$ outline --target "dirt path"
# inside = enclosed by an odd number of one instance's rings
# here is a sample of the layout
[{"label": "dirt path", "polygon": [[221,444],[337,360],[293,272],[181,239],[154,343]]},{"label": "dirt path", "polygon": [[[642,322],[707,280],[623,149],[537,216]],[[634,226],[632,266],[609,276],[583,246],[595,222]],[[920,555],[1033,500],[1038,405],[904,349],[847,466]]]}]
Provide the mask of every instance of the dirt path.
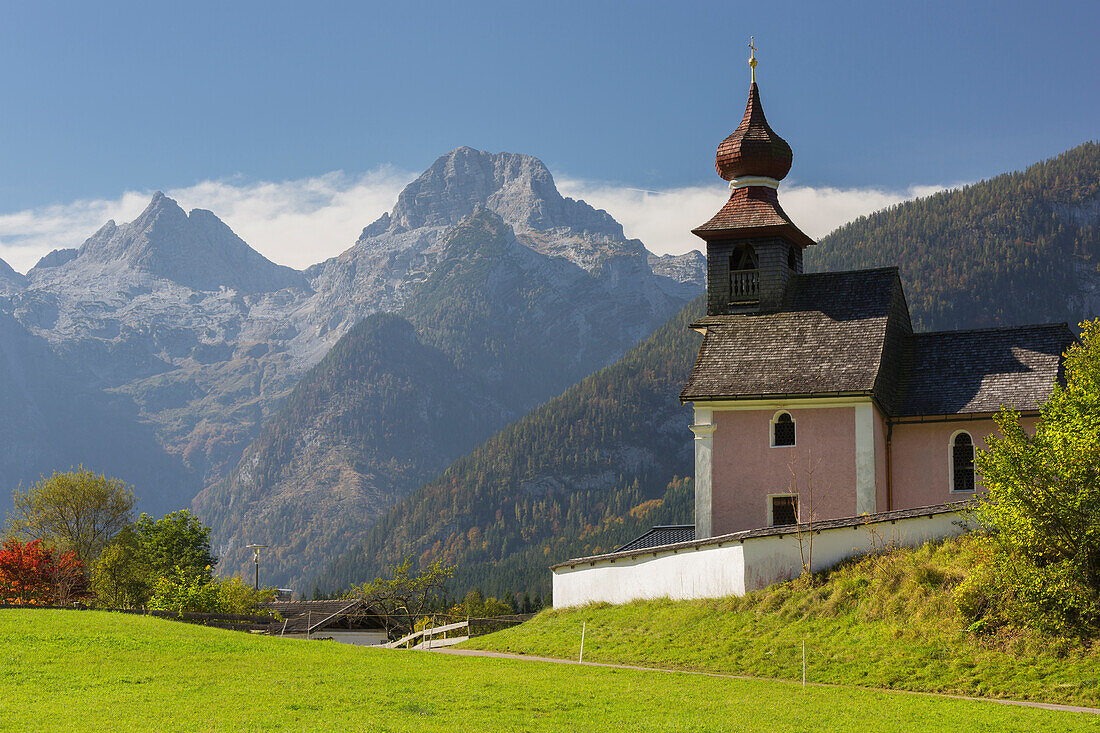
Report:
[{"label": "dirt path", "polygon": [[[536,662],[564,664],[581,664],[585,666],[601,667],[639,671],[697,675],[718,678],[730,679],[797,683],[797,681],[688,670],[669,669],[620,664],[589,662],[580,663],[574,660],[476,650],[445,648],[429,650],[433,653],[497,658]],[[809,682],[814,686],[866,690],[891,693],[918,695],[1010,705],[1066,712],[1084,713],[1100,715],[1100,708],[1035,702],[988,698],[981,698],[947,694],[880,688],[871,688],[848,685]]]}]

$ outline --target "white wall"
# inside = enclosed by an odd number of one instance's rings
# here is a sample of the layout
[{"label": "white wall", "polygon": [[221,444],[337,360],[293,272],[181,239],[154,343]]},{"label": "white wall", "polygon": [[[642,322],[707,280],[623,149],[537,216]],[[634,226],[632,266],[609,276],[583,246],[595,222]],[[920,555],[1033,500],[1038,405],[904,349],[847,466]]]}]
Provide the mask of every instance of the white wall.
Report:
[{"label": "white wall", "polygon": [[[744,540],[718,538],[705,545],[625,557],[580,562],[571,567],[567,565],[553,569],[553,602],[555,608],[581,605],[592,602],[624,603],[641,599],[668,598],[677,600],[741,595],[799,575],[803,562],[797,535],[787,534],[749,538]],[[814,572],[826,569],[849,557],[882,549],[891,545],[909,547],[963,533],[966,519],[956,511],[926,516],[874,522],[817,531],[803,535],[802,547],[811,557]]]}]

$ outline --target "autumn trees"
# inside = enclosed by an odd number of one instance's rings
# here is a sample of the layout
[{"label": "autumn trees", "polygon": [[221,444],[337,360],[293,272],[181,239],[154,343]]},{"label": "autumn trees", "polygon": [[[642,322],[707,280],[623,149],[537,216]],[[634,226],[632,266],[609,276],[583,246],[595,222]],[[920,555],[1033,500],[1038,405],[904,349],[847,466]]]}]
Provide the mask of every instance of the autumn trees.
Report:
[{"label": "autumn trees", "polygon": [[144,514],[133,520],[134,489],[121,481],[81,468],[43,478],[31,488],[14,492],[14,508],[8,517],[5,542],[0,550],[0,603],[47,605],[81,600],[102,607],[120,608],[149,607],[180,611],[251,612],[267,594],[258,593],[239,580],[221,580],[212,573],[218,561],[210,546],[210,531],[187,510],[176,511],[156,520]]}]

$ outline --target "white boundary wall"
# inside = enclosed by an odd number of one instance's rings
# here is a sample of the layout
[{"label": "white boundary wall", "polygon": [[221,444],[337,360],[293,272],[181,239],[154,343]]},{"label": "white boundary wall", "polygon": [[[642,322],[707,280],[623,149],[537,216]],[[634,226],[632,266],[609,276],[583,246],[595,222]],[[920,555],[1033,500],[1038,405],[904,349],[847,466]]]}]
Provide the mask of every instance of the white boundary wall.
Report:
[{"label": "white boundary wall", "polygon": [[[669,598],[676,600],[741,595],[799,575],[803,564],[797,534],[789,533],[740,538],[735,535],[715,538],[701,543],[686,543],[635,553],[575,560],[553,568],[553,605],[557,608],[600,602],[619,604],[641,599]],[[956,510],[907,518],[876,520],[869,518],[853,525],[812,530],[812,569],[816,572],[833,566],[845,559],[891,546],[915,546],[963,533],[967,528],[967,518]],[[809,533],[802,533],[803,549],[810,543]]]}]

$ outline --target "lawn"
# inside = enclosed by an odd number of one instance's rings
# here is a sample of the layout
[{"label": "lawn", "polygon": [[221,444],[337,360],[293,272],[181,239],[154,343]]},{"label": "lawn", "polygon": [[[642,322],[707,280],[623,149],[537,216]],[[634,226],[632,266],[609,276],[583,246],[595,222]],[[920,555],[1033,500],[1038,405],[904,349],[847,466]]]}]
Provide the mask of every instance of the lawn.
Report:
[{"label": "lawn", "polygon": [[576,659],[580,649],[582,624],[586,624],[585,660],[716,672],[794,680],[802,675],[802,642],[806,643],[809,680],[820,682],[1100,707],[1100,645],[1074,640],[1045,638],[1022,630],[1008,630],[992,635],[969,634],[955,608],[952,594],[981,549],[970,537],[957,540],[865,558],[841,567],[812,585],[801,581],[778,585],[747,597],[699,601],[647,601],[618,606],[600,605],[546,612],[519,627],[472,640],[464,647],[561,658]]},{"label": "lawn", "polygon": [[329,642],[284,640],[205,628],[159,619],[97,612],[0,610],[0,730],[28,731],[83,730],[232,731],[242,730],[499,731],[552,730],[614,731],[811,730],[1100,730],[1100,717],[904,694],[634,671],[585,666],[446,656],[432,653],[362,649]]}]

